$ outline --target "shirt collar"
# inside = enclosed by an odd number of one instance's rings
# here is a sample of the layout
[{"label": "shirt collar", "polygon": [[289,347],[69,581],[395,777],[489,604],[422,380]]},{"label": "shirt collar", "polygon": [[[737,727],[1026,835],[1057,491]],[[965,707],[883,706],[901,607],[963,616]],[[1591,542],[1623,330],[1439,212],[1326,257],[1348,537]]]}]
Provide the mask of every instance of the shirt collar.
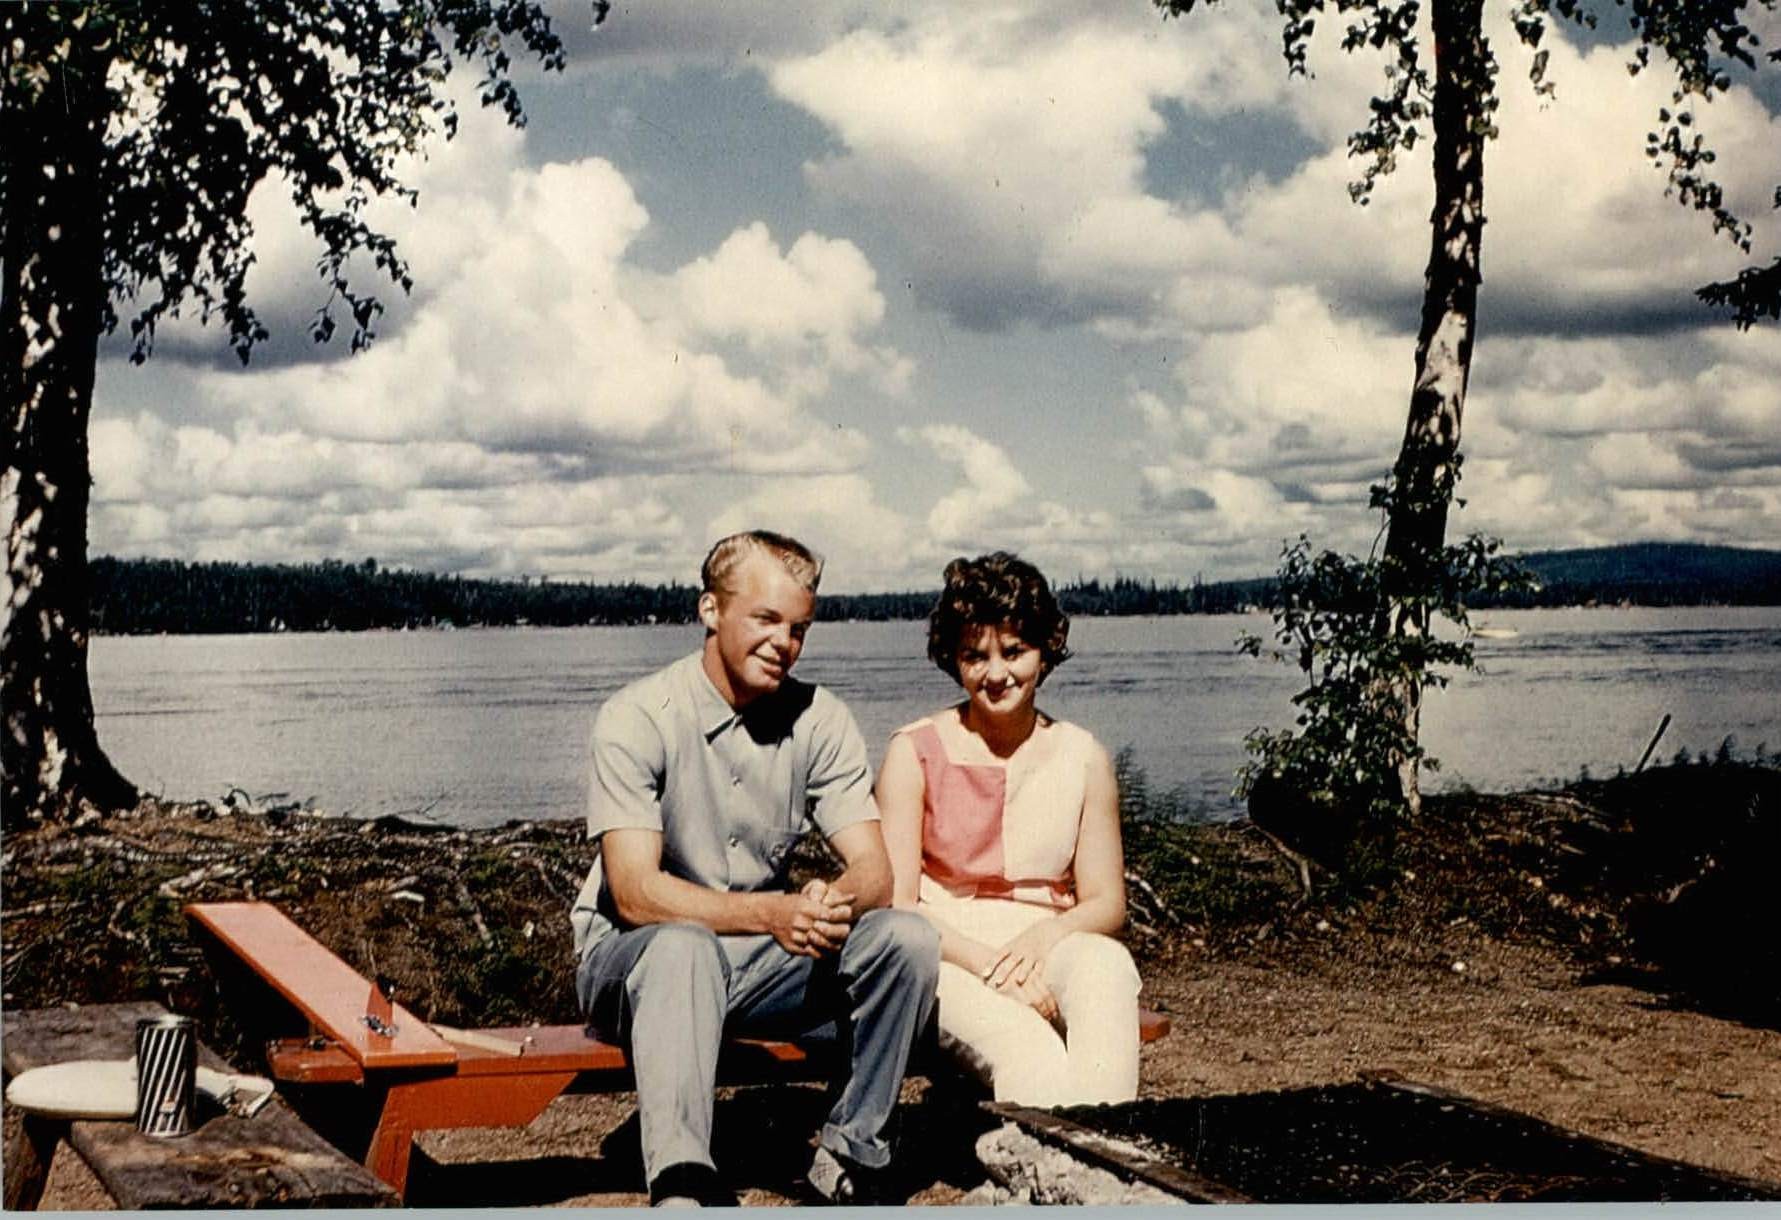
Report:
[{"label": "shirt collar", "polygon": [[692,673],[689,683],[698,725],[703,736],[709,741],[734,723],[741,714],[725,700],[703,668],[701,651],[688,658],[688,665]]}]

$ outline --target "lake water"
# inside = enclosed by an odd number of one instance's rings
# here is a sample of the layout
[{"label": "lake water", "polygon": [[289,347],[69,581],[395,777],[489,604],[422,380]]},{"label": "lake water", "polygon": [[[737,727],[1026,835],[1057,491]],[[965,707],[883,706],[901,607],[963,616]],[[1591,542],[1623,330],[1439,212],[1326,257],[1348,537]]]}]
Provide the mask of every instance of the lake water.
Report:
[{"label": "lake water", "polygon": [[[398,813],[467,826],[581,814],[585,736],[596,706],[621,685],[699,646],[697,626],[104,638],[92,642],[90,668],[101,738],[122,770],[142,787],[170,798],[216,800],[236,786],[257,798],[280,793],[325,811],[363,816]],[[1742,751],[1781,750],[1781,608],[1497,610],[1478,619],[1514,636],[1477,642],[1482,671],[1429,696],[1423,740],[1444,765],[1430,787],[1458,784],[1501,791],[1635,764],[1664,713],[1674,717],[1657,754],[1667,760],[1679,746],[1712,752],[1730,735]],[[1232,645],[1240,632],[1267,629],[1262,616],[1081,619],[1072,625],[1076,657],[1056,672],[1041,694],[1042,707],[1091,729],[1111,749],[1130,746],[1154,787],[1180,787],[1210,815],[1237,811],[1229,793],[1251,727],[1290,725],[1298,671],[1239,656]],[[924,623],[821,623],[812,634],[798,673],[833,689],[852,706],[876,761],[891,730],[952,700],[956,688],[924,659]]]}]

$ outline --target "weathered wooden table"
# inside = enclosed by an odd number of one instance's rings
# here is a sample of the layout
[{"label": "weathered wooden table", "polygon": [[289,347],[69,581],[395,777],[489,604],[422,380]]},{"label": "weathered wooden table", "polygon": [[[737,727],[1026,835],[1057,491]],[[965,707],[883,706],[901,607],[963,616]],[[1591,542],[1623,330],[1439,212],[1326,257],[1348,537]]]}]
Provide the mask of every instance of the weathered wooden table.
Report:
[{"label": "weathered wooden table", "polygon": [[[172,1139],[145,1138],[129,1120],[58,1120],[8,1112],[4,1188],[6,1209],[36,1207],[55,1148],[63,1140],[80,1155],[121,1208],[301,1206],[334,1207],[394,1206],[399,1202],[393,1190],[312,1131],[282,1100],[275,1098],[251,1119],[227,1113],[200,1113],[201,1124],[190,1135]],[[158,1004],[143,1002],[4,1012],[3,1068],[7,1078],[37,1066],[82,1059],[126,1059],[132,1055],[135,1021],[165,1012]],[[199,1064],[220,1070],[229,1066],[200,1044]]]}]

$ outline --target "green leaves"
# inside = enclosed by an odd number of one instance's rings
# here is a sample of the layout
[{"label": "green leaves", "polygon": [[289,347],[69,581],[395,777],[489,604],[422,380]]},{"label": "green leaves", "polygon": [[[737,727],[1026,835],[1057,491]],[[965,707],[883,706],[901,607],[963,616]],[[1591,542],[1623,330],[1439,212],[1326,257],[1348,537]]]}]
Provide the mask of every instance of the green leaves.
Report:
[{"label": "green leaves", "polygon": [[1768,267],[1753,267],[1745,269],[1734,280],[1712,283],[1698,290],[1696,295],[1709,306],[1730,308],[1734,322],[1741,329],[1747,329],[1765,317],[1781,321],[1781,255]]},{"label": "green leaves", "polygon": [[1420,558],[1413,575],[1397,560],[1373,556],[1362,559],[1328,550],[1315,551],[1305,535],[1284,548],[1269,606],[1274,624],[1273,643],[1248,633],[1237,644],[1244,654],[1294,663],[1308,682],[1293,698],[1296,728],[1277,732],[1258,727],[1245,738],[1251,758],[1239,772],[1237,795],[1246,797],[1262,780],[1282,782],[1304,797],[1374,819],[1397,817],[1404,809],[1397,785],[1400,765],[1407,761],[1432,770],[1437,764],[1416,741],[1415,720],[1402,715],[1403,692],[1445,687],[1453,670],[1474,667],[1466,599],[1523,587],[1531,580],[1518,563],[1499,555],[1501,542],[1475,534]]},{"label": "green leaves", "polygon": [[[1398,168],[1400,156],[1422,141],[1436,106],[1465,109],[1464,129],[1484,139],[1496,136],[1496,62],[1484,36],[1485,0],[1275,0],[1282,20],[1282,46],[1289,76],[1307,76],[1308,49],[1320,16],[1330,9],[1346,19],[1340,44],[1345,51],[1382,53],[1385,87],[1370,100],[1366,123],[1348,138],[1348,153],[1363,162],[1362,174],[1347,187],[1353,202],[1367,204],[1378,181]],[[1677,107],[1660,111],[1659,129],[1649,134],[1644,153],[1666,176],[1666,194],[1709,217],[1714,230],[1748,253],[1753,228],[1733,211],[1711,169],[1717,157],[1704,136],[1694,130],[1695,112],[1680,104],[1684,98],[1710,100],[1734,87],[1734,73],[1758,70],[1761,41],[1745,20],[1745,11],[1758,6],[1771,13],[1781,6],[1778,0],[1612,0],[1638,37],[1627,70],[1636,75],[1661,59],[1678,74]],[[1556,83],[1548,78],[1549,54],[1539,45],[1554,18],[1593,31],[1609,0],[1508,0],[1508,17],[1519,41],[1536,51],[1528,74],[1538,96],[1553,97]],[[1705,286],[1696,295],[1711,305],[1730,306],[1736,324],[1746,328],[1762,318],[1781,318],[1781,279],[1772,267],[1752,266],[1730,281]],[[1183,16],[1196,8],[1195,0],[1153,0],[1166,16]],[[1770,49],[1761,60],[1781,64],[1781,50]]]},{"label": "green leaves", "polygon": [[[443,84],[458,61],[481,66],[480,98],[517,124],[524,118],[510,75],[520,48],[548,70],[563,67],[562,45],[540,3],[530,0],[96,0],[83,4],[0,5],[0,47],[4,47],[5,113],[54,97],[54,81],[72,71],[104,83],[112,121],[67,155],[96,167],[102,200],[108,330],[117,324],[116,305],[136,303],[130,326],[135,360],[147,358],[159,320],[190,304],[205,319],[220,316],[242,361],[267,334],[243,291],[253,230],[245,211],[253,190],[270,176],[288,183],[293,206],[326,251],[317,265],[331,296],[311,330],[319,340],[334,334],[336,306],[350,316],[355,350],[370,342],[383,305],[348,278],[362,255],[382,279],[406,291],[412,280],[392,241],[365,221],[365,205],[375,196],[415,197],[396,175],[400,159],[456,127],[456,116]],[[595,21],[605,16],[606,0],[593,0]]]}]

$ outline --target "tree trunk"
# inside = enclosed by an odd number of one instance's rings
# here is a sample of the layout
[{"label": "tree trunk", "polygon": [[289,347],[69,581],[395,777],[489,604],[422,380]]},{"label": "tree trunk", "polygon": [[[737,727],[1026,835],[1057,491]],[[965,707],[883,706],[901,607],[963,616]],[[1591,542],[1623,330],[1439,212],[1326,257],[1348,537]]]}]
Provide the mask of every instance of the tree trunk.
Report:
[{"label": "tree trunk", "polygon": [[0,119],[6,163],[0,325],[0,397],[7,412],[0,494],[8,520],[5,578],[0,590],[0,659],[3,699],[4,825],[72,816],[85,807],[116,808],[134,805],[138,792],[116,770],[97,743],[87,668],[90,582],[86,534],[90,489],[88,429],[100,332],[106,306],[100,180],[107,104],[104,55],[76,47],[50,66],[49,78],[38,88],[22,73],[6,72]]},{"label": "tree trunk", "polygon": [[[1482,0],[1441,0],[1431,6],[1436,66],[1434,111],[1432,246],[1425,278],[1425,296],[1415,361],[1415,381],[1403,443],[1391,477],[1385,559],[1388,592],[1427,590],[1445,541],[1448,514],[1458,476],[1461,424],[1474,340],[1483,224],[1483,155],[1491,118],[1486,99],[1493,97],[1495,65],[1482,30]],[[1430,627],[1428,610],[1413,600],[1396,598],[1382,630],[1404,635],[1426,635]],[[1393,692],[1392,703],[1412,741],[1419,731],[1422,687],[1412,679]],[[1417,760],[1406,757],[1398,765],[1401,794],[1412,817],[1421,810]]]}]

